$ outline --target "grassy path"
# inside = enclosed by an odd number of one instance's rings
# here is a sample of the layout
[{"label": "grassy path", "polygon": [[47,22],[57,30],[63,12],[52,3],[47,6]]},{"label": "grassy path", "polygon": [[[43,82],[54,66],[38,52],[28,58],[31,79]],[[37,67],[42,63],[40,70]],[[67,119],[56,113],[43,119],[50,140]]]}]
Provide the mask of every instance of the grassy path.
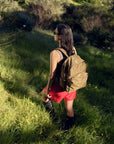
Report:
[{"label": "grassy path", "polygon": [[49,114],[45,110],[42,103],[40,92],[46,84],[47,82],[49,71],[49,52],[59,45],[54,42],[52,33],[47,31],[35,30],[32,32],[26,33],[22,32],[13,36],[14,40],[12,42],[12,33],[1,33],[0,38],[0,144],[54,144],[52,143],[59,144],[113,144],[114,140],[113,138],[114,132],[114,119],[113,115],[114,111],[114,99],[113,82],[114,64],[113,66],[114,53],[104,52],[90,46],[76,46],[78,53],[82,57],[87,61],[88,67],[89,76],[88,83],[87,87],[77,92],[77,97],[74,102],[74,110],[76,115],[76,119],[75,126],[67,132],[65,134],[60,128],[61,124],[61,120],[65,118],[65,113],[64,105],[63,101],[59,104],[54,103],[55,110],[58,121],[54,123],[49,117]]}]

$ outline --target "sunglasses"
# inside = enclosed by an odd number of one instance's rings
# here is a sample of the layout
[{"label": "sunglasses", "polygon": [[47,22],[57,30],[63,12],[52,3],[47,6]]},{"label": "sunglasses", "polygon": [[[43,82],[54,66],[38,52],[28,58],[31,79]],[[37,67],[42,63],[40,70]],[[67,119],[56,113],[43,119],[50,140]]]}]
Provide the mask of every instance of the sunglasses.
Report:
[{"label": "sunglasses", "polygon": [[54,31],[54,35],[58,35],[59,34]]}]

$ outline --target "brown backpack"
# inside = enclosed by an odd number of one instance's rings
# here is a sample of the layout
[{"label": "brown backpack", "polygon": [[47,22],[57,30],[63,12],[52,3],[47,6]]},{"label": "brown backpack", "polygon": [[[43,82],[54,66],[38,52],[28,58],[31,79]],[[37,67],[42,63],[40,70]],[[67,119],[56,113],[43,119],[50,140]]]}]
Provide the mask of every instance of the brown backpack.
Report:
[{"label": "brown backpack", "polygon": [[63,63],[62,66],[61,70],[60,83],[61,87],[68,92],[71,92],[77,90],[86,86],[87,85],[88,73],[86,71],[86,64],[84,60],[76,53],[74,55],[68,56],[67,52],[62,48],[56,48],[59,50],[67,57]]}]

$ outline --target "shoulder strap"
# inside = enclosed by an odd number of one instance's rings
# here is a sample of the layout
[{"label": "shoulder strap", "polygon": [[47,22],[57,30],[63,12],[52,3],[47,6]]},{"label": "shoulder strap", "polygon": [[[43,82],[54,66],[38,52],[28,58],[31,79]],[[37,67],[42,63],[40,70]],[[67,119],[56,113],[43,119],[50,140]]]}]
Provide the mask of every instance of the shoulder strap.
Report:
[{"label": "shoulder strap", "polygon": [[[69,57],[66,51],[67,50],[65,50],[62,48],[55,48],[60,51],[67,57]],[[72,50],[75,55],[77,55],[77,52],[74,46]]]},{"label": "shoulder strap", "polygon": [[60,50],[66,57],[69,57],[66,51],[62,48],[56,48],[56,50]]},{"label": "shoulder strap", "polygon": [[74,46],[73,47],[74,52],[77,56],[77,52]]}]

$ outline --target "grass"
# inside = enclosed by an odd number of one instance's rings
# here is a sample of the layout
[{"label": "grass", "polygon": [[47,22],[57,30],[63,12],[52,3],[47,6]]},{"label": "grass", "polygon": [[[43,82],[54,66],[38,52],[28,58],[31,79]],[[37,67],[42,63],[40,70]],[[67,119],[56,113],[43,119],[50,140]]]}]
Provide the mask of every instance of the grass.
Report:
[{"label": "grass", "polygon": [[73,0],[71,0],[70,3],[77,6],[78,5],[80,5],[80,3]]},{"label": "grass", "polygon": [[0,38],[0,144],[54,144],[97,144],[113,144],[114,140],[113,138],[114,132],[114,116],[113,118],[114,108],[113,76],[114,68],[113,63],[114,53],[99,50],[91,46],[76,46],[78,54],[87,61],[88,72],[89,74],[88,84],[86,88],[82,89],[77,92],[77,97],[74,102],[74,111],[76,115],[76,121],[74,127],[67,132],[66,133],[60,129],[61,125],[61,120],[65,118],[66,114],[63,101],[59,104],[53,103],[55,108],[56,115],[57,121],[53,122],[49,115],[45,110],[42,104],[41,96],[40,92],[46,84],[48,79],[49,69],[49,54],[58,44],[54,42],[52,33],[48,31],[36,30],[30,32],[22,32],[14,36],[15,41],[10,43],[12,33],[1,33]]}]

